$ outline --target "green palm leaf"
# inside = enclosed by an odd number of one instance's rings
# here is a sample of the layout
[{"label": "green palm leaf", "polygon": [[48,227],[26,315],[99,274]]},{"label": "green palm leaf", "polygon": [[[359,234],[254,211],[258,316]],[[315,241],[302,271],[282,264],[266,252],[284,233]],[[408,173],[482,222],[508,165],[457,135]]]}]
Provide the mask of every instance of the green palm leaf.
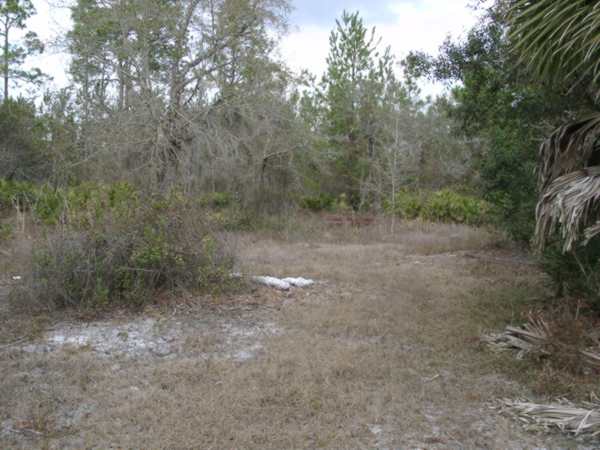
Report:
[{"label": "green palm leaf", "polygon": [[516,0],[509,13],[509,21],[511,25],[510,36],[514,43],[514,47],[521,56],[521,60],[539,75],[551,81],[569,82],[573,87],[584,83],[596,96],[600,96],[600,26],[600,1],[582,0]]}]

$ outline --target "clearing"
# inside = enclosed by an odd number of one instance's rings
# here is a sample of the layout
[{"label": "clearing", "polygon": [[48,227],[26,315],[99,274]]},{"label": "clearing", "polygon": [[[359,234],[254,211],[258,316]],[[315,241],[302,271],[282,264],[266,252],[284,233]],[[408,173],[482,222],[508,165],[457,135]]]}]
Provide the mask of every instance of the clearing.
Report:
[{"label": "clearing", "polygon": [[501,326],[509,319],[516,296],[538,295],[545,280],[525,256],[495,246],[497,238],[486,231],[457,225],[403,224],[390,236],[387,223],[360,228],[316,228],[307,233],[257,234],[235,235],[242,272],[259,275],[300,276],[316,279],[316,285],[284,292],[257,286],[250,292],[235,295],[180,299],[177,303],[149,308],[140,314],[124,313],[94,321],[42,319],[26,322],[38,332],[15,325],[20,318],[11,317],[4,297],[0,312],[3,329],[0,342],[0,448],[9,448],[274,448],[506,448],[574,446],[558,436],[531,434],[490,407],[490,400],[531,395],[525,387],[499,374],[498,358],[480,347],[478,338],[483,330]]}]

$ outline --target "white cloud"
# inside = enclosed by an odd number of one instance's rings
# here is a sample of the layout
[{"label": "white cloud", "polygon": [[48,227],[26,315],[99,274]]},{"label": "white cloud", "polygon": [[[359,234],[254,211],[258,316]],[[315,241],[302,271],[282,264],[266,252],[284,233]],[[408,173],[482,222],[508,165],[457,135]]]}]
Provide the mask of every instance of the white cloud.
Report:
[{"label": "white cloud", "polygon": [[310,25],[290,33],[284,37],[280,44],[280,52],[285,62],[295,71],[299,72],[304,69],[308,69],[312,73],[320,75],[326,70],[326,58],[328,54],[329,46],[329,38],[330,30],[324,27]]},{"label": "white cloud", "polygon": [[[390,46],[398,60],[407,55],[410,50],[420,50],[435,54],[448,34],[457,37],[464,34],[477,20],[477,14],[468,7],[469,0],[420,0],[416,2],[394,2],[389,4],[388,9],[391,17],[384,23],[373,23],[368,20],[368,11],[360,11],[368,27],[375,26],[377,35],[381,37],[383,46]],[[296,71],[307,69],[320,76],[326,68],[325,60],[328,52],[330,27],[311,25],[294,30],[285,37],[280,46],[281,54],[290,67]],[[439,93],[443,88],[439,86],[427,85],[422,87],[425,93],[430,94]]]},{"label": "white cloud", "polygon": [[389,41],[398,56],[403,56],[411,50],[421,50],[431,53],[435,52],[448,34],[457,37],[465,32],[475,24],[477,17],[474,11],[468,7],[468,0],[420,0],[418,4],[412,3],[396,3],[390,4],[389,8],[395,19],[393,25],[383,25],[380,29],[385,41]]},{"label": "white cloud", "polygon": [[48,0],[33,0],[37,13],[27,21],[27,31],[35,31],[41,40],[46,43],[46,47],[45,52],[41,55],[29,58],[26,62],[26,68],[37,67],[54,79],[49,83],[44,87],[62,88],[68,85],[68,69],[70,61],[69,55],[63,51],[64,38],[71,27],[70,11],[64,1],[64,4],[52,3]]}]

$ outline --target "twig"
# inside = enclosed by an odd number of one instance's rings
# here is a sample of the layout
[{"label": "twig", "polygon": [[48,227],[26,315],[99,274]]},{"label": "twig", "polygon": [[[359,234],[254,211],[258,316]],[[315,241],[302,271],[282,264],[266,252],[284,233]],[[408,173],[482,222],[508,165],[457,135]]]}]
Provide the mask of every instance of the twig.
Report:
[{"label": "twig", "polygon": [[439,373],[433,376],[428,378],[424,378],[423,381],[427,383],[433,381],[441,376],[440,375]]},{"label": "twig", "polygon": [[14,341],[4,344],[0,345],[0,349],[8,348],[20,343],[26,341],[27,338],[26,337],[22,337]]},{"label": "twig", "polygon": [[44,433],[34,430],[30,428],[17,429],[10,427],[9,426],[6,430],[9,432],[16,433],[22,433],[29,432],[36,435],[41,436],[45,435],[44,434]]}]

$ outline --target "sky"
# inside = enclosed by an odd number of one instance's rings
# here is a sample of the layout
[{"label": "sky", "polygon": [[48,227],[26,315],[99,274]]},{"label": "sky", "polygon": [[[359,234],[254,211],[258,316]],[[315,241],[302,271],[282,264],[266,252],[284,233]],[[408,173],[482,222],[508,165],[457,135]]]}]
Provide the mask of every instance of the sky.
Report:
[{"label": "sky", "polygon": [[349,1],[335,0],[297,0],[295,4],[296,8],[291,17],[291,29],[289,35],[285,37],[281,45],[282,56],[293,69],[299,70],[307,68],[317,75],[323,73],[326,67],[329,33],[335,25],[335,19],[341,16],[342,10],[359,11],[368,28],[375,26],[376,35],[380,37],[382,47],[390,46],[397,59],[402,59],[410,50],[421,50],[434,55],[448,34],[455,37],[462,36],[477,20],[477,13],[469,7],[470,0],[353,0]]},{"label": "sky", "polygon": [[[462,36],[477,21],[477,14],[469,5],[473,0],[292,0],[293,10],[290,17],[290,30],[280,44],[279,51],[282,58],[295,71],[306,69],[319,76],[325,71],[329,32],[335,25],[335,19],[340,16],[343,10],[359,11],[368,27],[376,26],[376,34],[381,38],[382,46],[390,46],[398,61],[411,50],[421,50],[434,54],[447,35],[455,37]],[[37,32],[44,41],[52,42],[64,35],[70,27],[70,14],[68,8],[58,6],[65,0],[33,0],[38,13],[28,21],[29,29]],[[69,60],[59,47],[48,45],[46,54],[31,60],[27,64],[37,66],[54,78],[52,85],[56,87],[62,87],[68,84],[67,72]],[[428,84],[423,86],[424,94],[433,94],[441,92],[442,86]]]}]

